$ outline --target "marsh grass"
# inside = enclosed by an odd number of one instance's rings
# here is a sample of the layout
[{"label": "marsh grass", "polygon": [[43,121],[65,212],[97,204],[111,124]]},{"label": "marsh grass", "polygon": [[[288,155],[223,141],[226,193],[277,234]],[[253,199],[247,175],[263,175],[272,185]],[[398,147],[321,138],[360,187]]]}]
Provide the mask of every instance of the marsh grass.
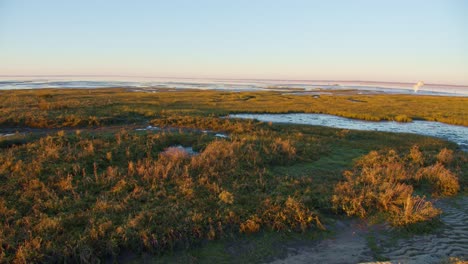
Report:
[{"label": "marsh grass", "polygon": [[[92,262],[108,258],[116,260],[125,251],[160,256],[179,249],[193,249],[210,241],[239,236],[250,237],[269,232],[284,234],[323,230],[322,221],[333,214],[333,205],[341,207],[349,201],[355,208],[352,214],[367,216],[374,213],[374,208],[388,213],[389,219],[400,226],[428,219],[439,212],[422,195],[447,196],[466,189],[467,175],[466,154],[455,150],[456,146],[441,140],[414,135],[398,135],[390,133],[354,131],[321,127],[270,124],[262,122],[219,118],[231,112],[309,112],[326,113],[371,120],[392,120],[401,114],[413,119],[432,119],[450,123],[465,124],[466,99],[417,96],[350,96],[363,102],[356,107],[344,96],[322,96],[318,99],[306,96],[285,95],[275,92],[251,92],[233,93],[213,91],[161,91],[154,94],[129,92],[123,89],[102,89],[98,90],[72,90],[0,91],[0,127],[41,127],[40,133],[0,139],[0,262]],[[117,124],[148,124],[169,129],[157,132],[129,130],[110,126]],[[170,146],[191,146],[200,154],[191,155]],[[203,130],[228,133],[229,139],[219,139]],[[343,179],[342,170],[350,170]],[[363,158],[358,157],[377,149]],[[334,191],[338,198],[332,202]]]},{"label": "marsh grass", "polygon": [[[55,127],[103,126],[119,124],[142,123],[149,119],[174,115],[206,116],[211,115],[221,116],[231,113],[290,113],[297,112],[330,114],[345,117],[372,121],[393,120],[400,122],[409,122],[413,120],[423,120],[436,121],[458,125],[468,126],[466,115],[468,111],[468,97],[450,97],[403,95],[342,95],[338,94],[322,95],[318,98],[307,95],[284,94],[272,91],[252,92],[236,92],[189,90],[170,91],[162,89],[156,93],[132,92],[125,89],[88,89],[84,90],[74,89],[42,89],[40,90],[14,90],[0,91],[0,126],[22,126],[46,128]],[[356,105],[355,101],[361,102]]]},{"label": "marsh grass", "polygon": [[[44,260],[63,261],[69,259],[88,261],[107,255],[117,255],[121,247],[158,254],[175,248],[196,245],[199,241],[218,239],[232,232],[257,232],[261,229],[302,231],[308,228],[321,226],[317,213],[304,205],[300,190],[293,193],[275,193],[276,186],[299,183],[268,174],[265,166],[275,160],[286,163],[297,155],[293,143],[277,134],[264,132],[262,139],[254,135],[251,139],[217,140],[204,134],[150,133],[142,135],[120,131],[111,136],[81,133],[77,136],[60,132],[7,150],[0,155],[0,173],[3,193],[5,198],[1,200],[2,232],[2,261],[31,262]],[[203,145],[201,154],[189,157],[184,151],[162,151],[173,145],[188,140],[193,144]],[[256,159],[264,154],[266,159]]]},{"label": "marsh grass", "polygon": [[[417,146],[413,146],[407,156],[401,156],[391,149],[385,153],[371,152],[358,160],[353,171],[345,171],[344,175],[346,180],[336,185],[332,201],[336,209],[344,211],[349,216],[358,216],[363,218],[381,212],[386,214],[389,222],[396,226],[404,226],[433,219],[442,212],[434,207],[431,202],[426,200],[424,196],[414,195],[414,189],[420,186],[423,182],[430,186],[433,197],[443,197],[452,196],[458,193],[460,187],[458,177],[452,172],[439,162],[432,164],[425,164],[423,155]],[[443,149],[436,157],[447,156],[447,150]]]}]

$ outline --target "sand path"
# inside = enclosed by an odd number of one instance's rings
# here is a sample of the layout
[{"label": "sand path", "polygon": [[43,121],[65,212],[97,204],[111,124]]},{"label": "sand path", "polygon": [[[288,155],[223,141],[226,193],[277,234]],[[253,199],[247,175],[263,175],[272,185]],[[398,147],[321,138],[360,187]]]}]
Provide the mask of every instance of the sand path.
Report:
[{"label": "sand path", "polygon": [[457,257],[463,259],[468,259],[468,196],[453,199],[437,201],[435,205],[443,210],[441,218],[443,225],[431,234],[417,235],[395,239],[391,242],[387,240],[389,229],[381,230],[376,227],[370,227],[361,220],[338,221],[333,228],[337,233],[334,237],[320,241],[313,245],[296,248],[288,248],[288,256],[283,259],[278,259],[272,262],[276,264],[285,263],[359,263],[376,261],[375,254],[368,245],[367,237],[371,234],[376,237],[376,242],[380,256],[389,259],[388,263],[438,263],[451,257]]}]

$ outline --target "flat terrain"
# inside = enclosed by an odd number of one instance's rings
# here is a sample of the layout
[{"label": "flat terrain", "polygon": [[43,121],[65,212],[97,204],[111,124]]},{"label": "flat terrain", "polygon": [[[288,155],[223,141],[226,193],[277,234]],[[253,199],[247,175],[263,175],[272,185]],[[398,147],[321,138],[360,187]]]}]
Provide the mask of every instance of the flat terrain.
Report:
[{"label": "flat terrain", "polygon": [[[171,91],[161,88],[153,93],[130,91],[126,89],[66,90],[37,90],[0,91],[0,134],[9,134],[0,138],[0,262],[94,262],[98,261],[207,263],[218,262],[304,262],[313,258],[320,261],[340,263],[339,256],[331,257],[336,245],[352,255],[348,259],[360,261],[390,260],[441,261],[449,257],[466,258],[463,241],[467,230],[455,223],[465,220],[468,173],[468,156],[453,143],[434,138],[410,134],[359,131],[302,125],[271,124],[257,121],[223,118],[230,113],[280,113],[295,112],[324,113],[365,120],[394,120],[402,122],[425,120],[468,126],[468,98],[404,95],[360,95],[352,91],[317,96],[285,94],[278,92]],[[430,248],[421,246],[429,240],[436,244]]]},{"label": "flat terrain", "polygon": [[140,122],[147,121],[159,116],[186,115],[204,116],[209,115],[223,116],[230,113],[283,113],[292,112],[323,113],[346,117],[372,121],[387,120],[405,121],[420,120],[437,121],[452,124],[468,126],[467,108],[468,102],[468,97],[452,97],[409,95],[359,95],[357,90],[341,90],[331,94],[319,95],[296,95],[279,92],[237,92],[215,91],[158,89],[153,92],[133,92],[128,89],[62,89],[45,89],[41,90],[6,90],[0,91],[0,127],[24,126],[33,127],[62,127],[93,126]]}]

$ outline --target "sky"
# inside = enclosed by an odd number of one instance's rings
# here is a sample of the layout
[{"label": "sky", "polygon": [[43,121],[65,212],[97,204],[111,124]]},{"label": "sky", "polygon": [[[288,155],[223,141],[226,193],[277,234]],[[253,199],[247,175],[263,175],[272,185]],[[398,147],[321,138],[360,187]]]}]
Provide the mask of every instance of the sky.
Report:
[{"label": "sky", "polygon": [[107,75],[210,78],[298,79],[309,80],[362,80],[416,82],[422,80],[428,83],[468,84],[468,0],[398,0],[386,1],[364,0],[330,0],[326,1],[310,0],[196,0],[155,0],[151,1],[89,0],[70,1],[56,0],[0,0],[0,75]]}]

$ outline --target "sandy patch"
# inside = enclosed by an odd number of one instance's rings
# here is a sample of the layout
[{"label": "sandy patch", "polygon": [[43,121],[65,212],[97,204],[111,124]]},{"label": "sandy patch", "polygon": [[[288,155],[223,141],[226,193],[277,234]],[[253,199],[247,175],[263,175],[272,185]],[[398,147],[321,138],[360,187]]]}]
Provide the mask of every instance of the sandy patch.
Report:
[{"label": "sandy patch", "polygon": [[[443,200],[436,202],[436,206],[442,209],[443,213],[441,219],[443,226],[434,233],[401,238],[392,243],[386,241],[382,231],[382,236],[379,235],[379,231],[373,228],[372,232],[381,240],[378,244],[381,251],[379,254],[383,257],[389,259],[389,261],[375,262],[372,251],[369,246],[366,238],[370,231],[369,227],[360,220],[341,221],[336,224],[332,229],[336,230],[336,235],[331,238],[320,241],[312,246],[288,249],[288,256],[284,259],[280,259],[270,262],[275,264],[286,263],[397,263],[439,263],[452,257],[456,257],[463,260],[468,260],[468,196],[458,198]],[[392,231],[388,229],[385,231]]]}]

